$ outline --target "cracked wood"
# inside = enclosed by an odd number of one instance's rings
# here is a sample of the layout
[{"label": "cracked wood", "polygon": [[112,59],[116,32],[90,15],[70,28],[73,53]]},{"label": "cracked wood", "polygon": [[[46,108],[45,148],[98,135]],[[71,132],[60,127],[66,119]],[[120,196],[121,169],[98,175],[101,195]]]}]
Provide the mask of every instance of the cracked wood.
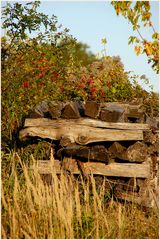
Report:
[{"label": "cracked wood", "polygon": [[69,125],[63,124],[65,125],[51,126],[29,127],[21,130],[19,134],[20,139],[23,140],[27,138],[28,137],[36,137],[47,138],[55,140],[59,140],[64,136],[71,140],[72,143],[75,142],[81,145],[85,145],[89,143],[95,142],[112,141],[122,141],[139,140],[143,140],[143,131],[141,130],[127,130],[107,129],[103,129],[86,126],[82,126],[74,124],[73,125],[67,124]]}]

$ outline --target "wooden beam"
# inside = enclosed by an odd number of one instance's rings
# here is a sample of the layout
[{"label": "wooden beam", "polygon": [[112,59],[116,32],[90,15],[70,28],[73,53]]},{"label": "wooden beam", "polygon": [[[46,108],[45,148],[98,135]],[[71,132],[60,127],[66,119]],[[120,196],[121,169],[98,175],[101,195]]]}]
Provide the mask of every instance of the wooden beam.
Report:
[{"label": "wooden beam", "polygon": [[70,138],[70,139],[73,144],[75,142],[81,145],[85,145],[89,143],[97,142],[110,141],[120,141],[139,140],[143,140],[143,131],[141,130],[123,130],[92,128],[94,127],[76,125],[76,124],[71,125],[67,124],[69,125],[53,126],[29,127],[21,130],[19,134],[20,139],[22,140],[27,138],[28,137],[35,137],[35,136],[43,138],[47,138],[55,140],[60,140],[63,136]]},{"label": "wooden beam", "polygon": [[[150,165],[147,161],[147,163],[138,164],[124,163],[111,163],[107,165],[105,163],[95,162],[87,162],[83,163],[81,162],[83,165],[84,170],[86,174],[90,174],[107,176],[124,177],[146,178],[150,177]],[[81,172],[78,167],[77,161],[74,159],[65,159],[63,166],[61,161],[57,160],[54,161],[54,165],[51,164],[51,161],[47,160],[38,160],[37,163],[32,169],[36,168],[40,174],[50,174],[53,172],[57,173],[55,174],[60,174],[63,170],[67,170],[71,172],[73,174],[80,174]]]},{"label": "wooden beam", "polygon": [[33,127],[40,126],[49,126],[74,125],[72,124],[83,125],[93,127],[101,128],[118,129],[122,129],[127,130],[131,129],[136,130],[146,130],[150,129],[149,125],[148,124],[134,123],[118,123],[106,122],[99,120],[92,119],[86,118],[82,118],[74,120],[73,119],[67,120],[69,119],[61,119],[53,120],[45,118],[38,118],[34,119],[30,118],[27,118],[25,121],[24,127],[30,127],[35,126]]}]

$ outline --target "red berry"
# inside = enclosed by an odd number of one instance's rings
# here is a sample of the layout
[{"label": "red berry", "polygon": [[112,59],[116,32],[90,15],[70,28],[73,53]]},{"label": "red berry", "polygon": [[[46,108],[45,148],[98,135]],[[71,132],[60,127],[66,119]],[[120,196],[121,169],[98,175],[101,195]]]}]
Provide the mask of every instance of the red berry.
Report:
[{"label": "red berry", "polygon": [[92,78],[88,79],[88,83],[92,83],[94,81],[91,79]]},{"label": "red berry", "polygon": [[22,83],[22,86],[25,88],[29,88],[29,83],[30,82],[26,81]]},{"label": "red berry", "polygon": [[110,88],[111,84],[109,81],[107,84],[108,88]]},{"label": "red berry", "polygon": [[58,78],[59,74],[56,72],[53,73],[55,78]]}]

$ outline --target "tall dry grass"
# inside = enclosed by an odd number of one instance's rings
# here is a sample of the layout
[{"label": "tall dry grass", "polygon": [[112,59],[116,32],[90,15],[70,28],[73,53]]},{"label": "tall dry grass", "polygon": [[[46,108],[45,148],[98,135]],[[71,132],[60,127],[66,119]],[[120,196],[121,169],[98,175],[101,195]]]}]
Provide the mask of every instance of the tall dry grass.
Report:
[{"label": "tall dry grass", "polygon": [[108,238],[112,239],[121,238],[135,238],[139,239],[143,238],[154,239],[158,239],[158,217],[155,213],[149,212],[147,213],[138,207],[132,204],[128,205],[113,201],[111,198],[109,202],[106,202],[105,179],[98,191],[95,180],[92,175],[86,181],[80,176],[76,178],[63,172],[58,177],[53,171],[50,185],[46,184],[35,168],[32,170],[22,162],[19,156],[14,153],[9,155],[11,162],[11,172],[9,177],[3,181],[2,190],[2,238],[19,239],[23,238],[30,239],[42,239],[71,238],[84,239],[91,238],[95,239]]}]

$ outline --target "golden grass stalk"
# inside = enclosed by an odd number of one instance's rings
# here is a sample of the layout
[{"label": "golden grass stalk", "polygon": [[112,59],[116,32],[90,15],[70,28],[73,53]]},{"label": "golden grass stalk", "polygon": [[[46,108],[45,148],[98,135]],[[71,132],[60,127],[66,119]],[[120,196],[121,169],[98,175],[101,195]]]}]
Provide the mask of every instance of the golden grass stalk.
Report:
[{"label": "golden grass stalk", "polygon": [[[12,164],[11,175],[8,180],[5,180],[2,186],[2,238],[21,239],[21,238],[34,239],[53,239],[60,238],[64,239],[85,238],[147,238],[158,238],[158,216],[153,213],[146,214],[143,210],[133,205],[121,204],[112,200],[111,199],[110,203],[105,201],[106,192],[105,191],[105,179],[99,190],[97,190],[96,183],[94,176],[90,176],[85,181],[82,176],[75,177],[62,171],[60,175],[56,175],[54,170],[50,177],[50,184],[46,183],[35,168],[31,170],[27,165],[23,163],[20,157],[15,153],[11,156]],[[31,155],[32,164],[36,164],[35,159]]]}]

